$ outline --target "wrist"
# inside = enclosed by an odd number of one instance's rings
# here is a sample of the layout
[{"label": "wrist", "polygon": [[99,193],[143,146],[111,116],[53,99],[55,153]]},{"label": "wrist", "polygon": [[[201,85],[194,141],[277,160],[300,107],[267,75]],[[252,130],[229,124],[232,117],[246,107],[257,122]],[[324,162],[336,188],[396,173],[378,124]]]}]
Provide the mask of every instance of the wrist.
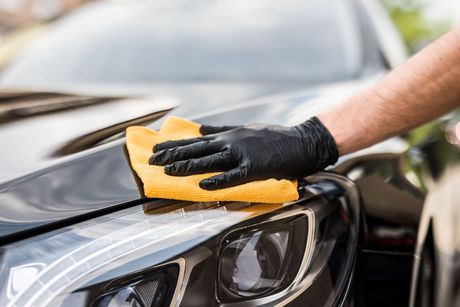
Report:
[{"label": "wrist", "polygon": [[325,128],[327,129],[334,140],[337,147],[339,153],[339,157],[350,152],[350,151],[347,147],[347,132],[345,127],[340,127],[340,125],[337,125],[337,121],[334,117],[327,113],[326,114],[322,114],[318,116],[319,119]]},{"label": "wrist", "polygon": [[[328,166],[336,163],[338,159],[339,155],[339,151],[333,136],[323,124],[317,117],[313,117],[300,125],[300,129],[304,139],[305,152],[314,152],[316,153],[316,170],[321,170]],[[312,150],[312,145],[313,147],[313,151]]]},{"label": "wrist", "polygon": [[356,151],[372,144],[375,137],[371,134],[372,130],[364,124],[364,122],[368,116],[365,111],[368,106],[368,102],[372,100],[367,97],[368,93],[364,92],[352,97],[342,104],[327,111],[319,115],[318,117],[321,122],[331,134],[336,143],[340,156]]}]

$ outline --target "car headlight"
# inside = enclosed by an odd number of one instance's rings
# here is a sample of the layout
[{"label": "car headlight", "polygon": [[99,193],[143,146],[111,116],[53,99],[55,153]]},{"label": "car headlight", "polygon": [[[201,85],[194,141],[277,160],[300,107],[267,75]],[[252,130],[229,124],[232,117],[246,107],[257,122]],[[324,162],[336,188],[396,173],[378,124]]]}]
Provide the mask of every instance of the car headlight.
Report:
[{"label": "car headlight", "polygon": [[[136,277],[132,276],[126,277],[121,280],[112,281],[113,286],[106,288],[104,294],[94,300],[91,306],[96,307],[110,307],[125,306],[136,307],[151,306],[149,307],[166,306],[171,302],[176,286],[179,271],[179,267],[175,265],[170,265],[162,268],[158,268],[153,271],[142,272],[142,274]],[[70,298],[61,305],[65,306],[70,305]]]},{"label": "car headlight", "polygon": [[81,306],[108,307],[131,306],[179,306],[242,305],[283,305],[295,298],[316,291],[313,286],[315,280],[322,280],[320,292],[325,301],[336,300],[350,273],[357,236],[357,195],[350,201],[347,193],[337,189],[337,185],[324,183],[320,185],[310,185],[308,195],[297,202],[288,204],[214,203],[190,203],[161,200],[145,200],[143,206],[136,206],[4,246],[0,251],[0,306]]},{"label": "car headlight", "polygon": [[283,268],[286,262],[288,235],[288,231],[281,231],[269,233],[260,231],[253,234],[242,235],[240,238],[230,242],[224,249],[221,257],[220,270],[220,279],[224,288],[232,292],[243,296],[262,293],[269,290],[277,287],[283,275]]},{"label": "car headlight", "polygon": [[230,300],[238,300],[238,298],[257,297],[276,291],[286,285],[291,283],[297,274],[302,261],[308,235],[307,217],[303,216],[293,219],[280,220],[270,225],[259,225],[254,228],[233,231],[225,237],[222,244],[219,267],[220,295]]}]

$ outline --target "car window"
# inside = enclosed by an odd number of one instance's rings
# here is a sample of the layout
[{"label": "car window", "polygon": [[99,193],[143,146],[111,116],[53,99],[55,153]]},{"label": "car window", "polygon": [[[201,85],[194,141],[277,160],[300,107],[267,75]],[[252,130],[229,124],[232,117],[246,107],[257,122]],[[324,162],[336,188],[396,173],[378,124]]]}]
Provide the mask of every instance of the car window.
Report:
[{"label": "car window", "polygon": [[302,80],[307,84],[349,78],[357,74],[361,67],[361,45],[358,25],[352,6],[348,1],[340,0],[307,1],[301,0],[247,0],[243,1],[225,0],[153,1],[99,2],[90,5],[56,23],[32,46],[7,67],[1,77],[1,84],[5,86],[39,86],[72,83],[108,84],[115,83],[190,82],[204,81],[219,82],[285,82]]}]

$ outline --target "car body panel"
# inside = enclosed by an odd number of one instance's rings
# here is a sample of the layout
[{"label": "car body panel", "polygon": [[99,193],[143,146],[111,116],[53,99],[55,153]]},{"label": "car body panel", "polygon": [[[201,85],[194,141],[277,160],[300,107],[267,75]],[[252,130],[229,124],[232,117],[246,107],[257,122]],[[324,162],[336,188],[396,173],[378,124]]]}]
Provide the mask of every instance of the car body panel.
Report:
[{"label": "car body panel", "polygon": [[[119,139],[68,156],[53,158],[52,165],[11,180],[4,181],[0,186],[0,203],[5,204],[0,217],[0,237],[11,236],[18,232],[27,230],[97,211],[139,200],[141,197],[126,155],[124,139]],[[212,112],[195,119],[199,122],[209,124],[244,124],[256,122],[264,122],[288,125],[294,125],[343,100],[367,84],[375,81],[378,76],[357,81],[335,84],[287,94],[274,96],[248,102]],[[15,145],[22,147],[10,151],[12,158],[17,150],[27,150],[27,146],[36,146],[38,150],[51,152],[57,148],[41,142],[41,138],[51,138],[54,133],[37,133],[36,142],[22,143]],[[54,117],[65,126],[65,119],[60,112],[33,117],[34,121],[49,121],[48,117]],[[99,110],[108,107],[107,103],[92,109],[97,112],[91,116],[99,117]],[[166,114],[185,116],[180,107]],[[163,123],[161,119],[149,126],[156,129]],[[79,117],[80,109],[65,111],[70,116],[73,111]],[[4,167],[16,166],[10,161]],[[146,99],[141,105],[148,105],[150,100]],[[137,101],[127,100],[126,105]],[[61,140],[53,144],[67,143]],[[30,129],[26,119],[23,123]],[[86,112],[91,112],[90,108],[86,107]],[[64,135],[57,131],[58,137]],[[151,110],[158,110],[156,105]]]}]

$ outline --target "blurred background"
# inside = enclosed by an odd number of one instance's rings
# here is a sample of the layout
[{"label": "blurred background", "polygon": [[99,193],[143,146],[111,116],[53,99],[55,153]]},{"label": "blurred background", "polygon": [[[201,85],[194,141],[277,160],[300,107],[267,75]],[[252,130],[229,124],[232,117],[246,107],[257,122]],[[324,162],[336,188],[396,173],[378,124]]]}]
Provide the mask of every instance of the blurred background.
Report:
[{"label": "blurred background", "polygon": [[[336,57],[335,71],[328,71],[328,65],[333,58],[314,53],[325,48],[336,49],[338,55],[347,43],[339,42],[347,36],[345,28],[338,38],[340,19],[334,24],[323,17],[328,15],[326,9],[340,9],[340,3],[332,1],[319,4],[297,2],[294,6],[307,8],[311,14],[302,15],[288,9],[280,10],[277,20],[261,20],[272,16],[259,12],[248,4],[218,4],[206,5],[207,2],[176,2],[181,4],[166,4],[159,1],[137,0],[122,1],[94,0],[0,0],[0,88],[19,88],[57,90],[68,89],[79,91],[78,85],[84,84],[85,92],[97,83],[100,89],[107,85],[125,84],[135,85],[139,94],[139,88],[161,83],[176,84],[199,80],[203,81],[236,80],[241,83],[259,82],[268,76],[279,75],[278,81],[271,80],[271,92],[283,92],[291,89],[282,86],[277,89],[274,83],[298,83],[292,89],[300,86],[346,79],[342,72],[351,67],[338,67],[340,58]],[[387,10],[403,39],[409,54],[413,54],[457,24],[460,19],[460,0],[377,0]],[[293,66],[294,60],[283,57],[300,47],[306,47],[307,53]],[[240,8],[244,19],[234,23],[230,20],[212,20],[213,16],[225,16],[225,10],[231,11],[228,15],[238,16]],[[268,67],[255,63],[262,49],[266,53],[265,58],[271,57],[270,71],[263,71]],[[213,34],[192,21],[200,19],[217,26]],[[269,34],[267,22],[284,22],[281,28]],[[221,30],[231,36],[227,41],[223,37],[213,38]],[[308,67],[310,77],[302,76],[300,66]],[[226,99],[232,101],[250,98],[250,94]],[[331,18],[343,18],[346,7],[343,13],[331,12]],[[300,46],[306,35],[310,41],[308,46]],[[341,59],[348,66],[353,56]],[[226,93],[245,91],[241,88]],[[301,27],[310,28],[302,34]],[[110,87],[110,92],[116,94],[116,90]],[[272,93],[260,91],[258,95]],[[213,39],[217,44],[208,45]],[[213,97],[219,101],[225,97]],[[266,5],[273,8],[274,2]],[[328,37],[329,43],[321,38]],[[341,26],[350,26],[348,22]],[[300,57],[300,50],[295,56]]]},{"label": "blurred background", "polygon": [[415,52],[450,29],[459,22],[460,16],[460,1],[454,0],[380,0],[388,11],[390,15],[400,31],[410,51]]},{"label": "blurred background", "polygon": [[[411,52],[415,52],[434,39],[449,30],[460,18],[460,1],[456,0],[380,0],[390,14],[400,31]],[[4,48],[16,38],[17,47],[32,39],[33,34],[39,33],[39,29],[48,24],[54,22],[63,16],[89,2],[94,2],[99,0],[0,0],[0,47]],[[25,37],[18,38],[22,33]],[[6,61],[0,58],[0,63]],[[6,56],[4,51],[2,57]]]},{"label": "blurred background", "polygon": [[24,47],[34,39],[46,25],[55,21],[61,17],[89,1],[90,0],[0,0],[0,69],[7,65],[20,51]]},{"label": "blurred background", "polygon": [[[97,2],[101,0],[0,0],[0,72],[18,56],[29,45],[40,36],[40,33],[73,11],[77,10],[91,2]],[[410,54],[415,52],[453,27],[460,19],[460,1],[456,0],[379,0],[389,13],[400,32]],[[124,2],[120,0],[114,2]],[[74,34],[78,36],[79,32]]]}]

